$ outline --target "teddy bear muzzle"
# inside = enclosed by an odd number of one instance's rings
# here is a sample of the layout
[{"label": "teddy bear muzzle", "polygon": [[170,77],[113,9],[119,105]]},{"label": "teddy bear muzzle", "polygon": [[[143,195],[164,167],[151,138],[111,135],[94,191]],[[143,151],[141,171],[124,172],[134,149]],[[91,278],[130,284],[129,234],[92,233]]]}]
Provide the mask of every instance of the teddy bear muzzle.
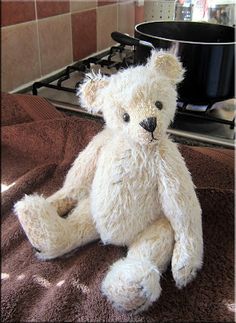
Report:
[{"label": "teddy bear muzzle", "polygon": [[156,122],[156,117],[151,117],[147,118],[140,122],[139,125],[147,131],[153,133],[156,128],[157,123]]}]

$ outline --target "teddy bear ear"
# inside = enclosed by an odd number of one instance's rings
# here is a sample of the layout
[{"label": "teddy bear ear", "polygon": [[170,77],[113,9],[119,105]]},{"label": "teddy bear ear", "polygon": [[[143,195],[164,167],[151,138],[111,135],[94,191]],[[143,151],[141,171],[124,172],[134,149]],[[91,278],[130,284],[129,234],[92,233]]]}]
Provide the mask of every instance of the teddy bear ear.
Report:
[{"label": "teddy bear ear", "polygon": [[185,71],[181,63],[177,57],[173,54],[167,51],[160,50],[160,51],[153,50],[149,59],[148,64],[150,68],[155,69],[159,72],[160,72],[166,76],[175,84],[180,83],[183,79],[184,73]]},{"label": "teddy bear ear", "polygon": [[77,96],[79,96],[79,99],[81,106],[90,112],[94,113],[98,112],[102,110],[102,100],[99,94],[100,90],[107,86],[109,82],[107,77],[103,76],[99,73],[97,74],[93,73],[89,73],[87,74],[86,74],[84,82],[81,84],[77,91]]}]

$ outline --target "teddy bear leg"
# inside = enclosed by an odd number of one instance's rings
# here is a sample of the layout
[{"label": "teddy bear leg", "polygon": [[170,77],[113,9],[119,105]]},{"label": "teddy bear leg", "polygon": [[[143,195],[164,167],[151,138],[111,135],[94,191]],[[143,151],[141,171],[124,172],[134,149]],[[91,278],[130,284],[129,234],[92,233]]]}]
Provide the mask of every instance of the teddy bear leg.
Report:
[{"label": "teddy bear leg", "polygon": [[113,264],[103,282],[102,287],[103,292],[113,304],[118,309],[127,311],[134,310],[138,312],[145,310],[155,301],[159,298],[161,291],[160,282],[160,275],[166,268],[171,259],[174,242],[174,236],[173,231],[167,219],[165,218],[161,218],[138,235],[134,242],[130,244],[128,253],[126,258],[120,260]]},{"label": "teddy bear leg", "polygon": [[81,201],[75,208],[67,218],[62,218],[59,216],[55,207],[42,197],[37,195],[33,195],[29,196],[25,196],[25,198],[15,204],[15,212],[30,242],[38,251],[37,256],[41,259],[50,259],[58,257],[90,241],[95,240],[98,236],[90,214],[89,200],[87,199]]}]

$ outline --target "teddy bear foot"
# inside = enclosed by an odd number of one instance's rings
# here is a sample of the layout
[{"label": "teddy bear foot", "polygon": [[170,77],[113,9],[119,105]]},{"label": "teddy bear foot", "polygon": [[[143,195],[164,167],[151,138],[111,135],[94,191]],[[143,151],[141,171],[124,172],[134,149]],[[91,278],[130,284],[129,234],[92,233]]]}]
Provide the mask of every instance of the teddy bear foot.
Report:
[{"label": "teddy bear foot", "polygon": [[35,195],[26,196],[21,200],[14,205],[14,210],[29,240],[34,248],[37,252],[37,256],[41,259],[49,259],[54,258],[64,252],[65,246],[68,242],[61,238],[67,236],[65,227],[62,222],[63,221],[58,215],[55,208],[42,197],[35,194]]},{"label": "teddy bear foot", "polygon": [[160,282],[160,274],[157,268],[150,262],[146,260],[139,260],[126,258],[118,261],[112,266],[102,284],[102,291],[113,305],[117,309],[121,311],[135,311],[135,313],[141,312],[148,309],[151,304],[159,298],[161,291]]}]

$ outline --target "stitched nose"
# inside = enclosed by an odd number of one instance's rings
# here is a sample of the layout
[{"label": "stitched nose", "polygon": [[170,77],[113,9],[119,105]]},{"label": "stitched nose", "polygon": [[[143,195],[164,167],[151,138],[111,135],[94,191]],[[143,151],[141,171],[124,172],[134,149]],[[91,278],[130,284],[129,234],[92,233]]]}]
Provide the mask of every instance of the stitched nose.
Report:
[{"label": "stitched nose", "polygon": [[147,118],[143,120],[143,121],[139,123],[145,130],[149,132],[153,132],[155,130],[156,126],[156,117],[149,117],[151,118]]}]

